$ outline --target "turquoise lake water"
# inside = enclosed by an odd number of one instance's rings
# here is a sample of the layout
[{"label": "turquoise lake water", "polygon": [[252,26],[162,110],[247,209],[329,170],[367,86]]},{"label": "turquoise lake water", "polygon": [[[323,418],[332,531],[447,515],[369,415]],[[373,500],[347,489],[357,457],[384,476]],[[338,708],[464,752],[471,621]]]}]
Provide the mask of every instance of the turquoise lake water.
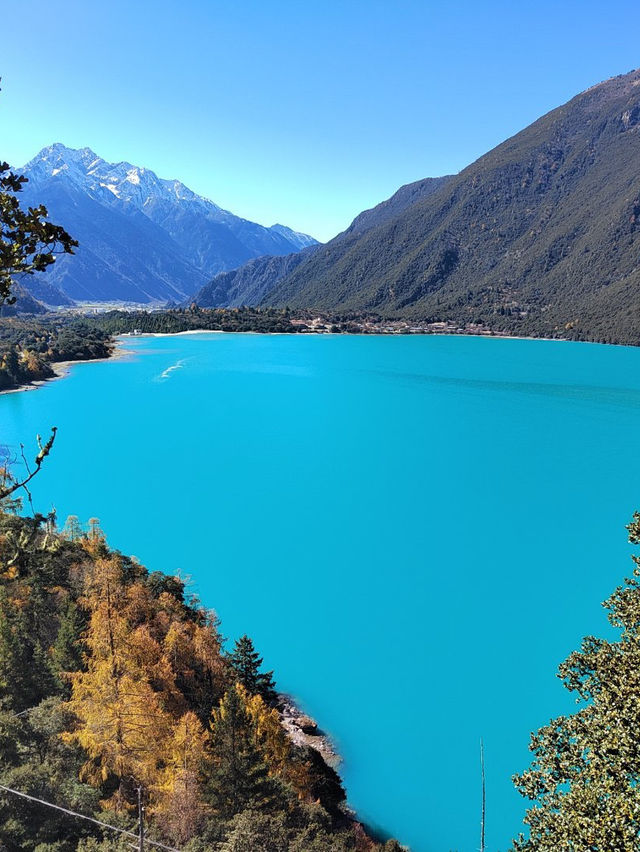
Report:
[{"label": "turquoise lake water", "polygon": [[294,694],[337,742],[350,801],[362,817],[422,852],[471,852],[479,847],[481,793],[478,743],[484,738],[487,769],[487,849],[504,851],[520,828],[524,806],[509,777],[527,765],[529,731],[575,705],[555,676],[557,665],[587,634],[607,630],[601,602],[631,568],[624,526],[640,502],[640,349],[535,341],[439,337],[280,336],[209,334],[126,340],[136,354],[128,359],[74,366],[69,376],[36,391],[0,396],[0,443],[15,445],[56,424],[60,430],[54,452],[34,486],[35,508],[100,519],[112,545],[137,556],[150,568],[190,575],[204,603],[217,609],[226,637],[250,633],[281,688]]}]

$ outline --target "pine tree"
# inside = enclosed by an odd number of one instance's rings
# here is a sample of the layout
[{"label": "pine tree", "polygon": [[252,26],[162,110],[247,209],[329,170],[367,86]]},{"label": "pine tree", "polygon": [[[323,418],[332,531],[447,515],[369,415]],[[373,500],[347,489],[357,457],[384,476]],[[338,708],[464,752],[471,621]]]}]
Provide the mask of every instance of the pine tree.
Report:
[{"label": "pine tree", "polygon": [[81,638],[83,623],[77,605],[70,599],[60,617],[56,639],[51,651],[51,663],[56,676],[61,684],[66,683],[63,674],[80,670],[83,663],[83,654]]},{"label": "pine tree", "polygon": [[211,755],[214,766],[208,785],[209,796],[213,805],[223,818],[230,818],[250,805],[257,810],[272,804],[276,786],[268,777],[267,767],[256,744],[255,726],[245,707],[242,697],[236,687],[232,686],[221,701],[218,709],[213,711],[211,743]]},{"label": "pine tree", "polygon": [[18,713],[36,705],[44,698],[55,691],[54,678],[46,655],[38,638],[29,627],[28,620],[23,606],[16,606],[14,601],[9,600],[5,590],[0,590],[0,704]]},{"label": "pine tree", "polygon": [[259,695],[269,704],[275,703],[277,699],[273,671],[260,672],[263,660],[256,651],[251,639],[245,634],[237,640],[233,651],[229,656],[229,661],[239,682],[253,695]]}]

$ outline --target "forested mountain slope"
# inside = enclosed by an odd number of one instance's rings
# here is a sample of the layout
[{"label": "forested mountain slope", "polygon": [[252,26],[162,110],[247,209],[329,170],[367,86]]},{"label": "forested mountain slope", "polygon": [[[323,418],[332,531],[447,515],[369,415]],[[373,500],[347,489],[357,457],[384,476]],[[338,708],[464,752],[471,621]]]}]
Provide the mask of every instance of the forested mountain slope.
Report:
[{"label": "forested mountain slope", "polygon": [[233,307],[258,305],[280,280],[298,266],[317,247],[313,246],[301,251],[283,256],[275,256],[267,255],[250,261],[237,269],[220,273],[198,291],[193,300],[199,307]]},{"label": "forested mountain slope", "polygon": [[640,343],[640,71],[636,70],[592,87],[506,141],[442,185],[433,194],[362,234],[352,230],[321,247],[281,281],[265,299],[266,304],[376,312],[384,315],[460,322],[478,321],[511,333],[556,334],[589,339]]},{"label": "forested mountain slope", "polygon": [[[189,852],[262,852],[335,852],[383,850],[343,808],[345,796],[339,777],[313,748],[292,743],[281,720],[271,672],[262,671],[260,658],[246,635],[226,654],[215,615],[186,593],[181,579],[147,571],[137,562],[109,548],[95,518],[83,529],[76,518],[69,518],[62,532],[56,529],[55,517],[20,518],[14,500],[6,495],[8,478],[0,471],[0,541],[0,785],[91,817],[137,835],[138,788],[143,796],[148,848],[163,844]],[[5,790],[0,791],[0,848],[9,852],[121,852],[131,840],[92,824],[18,797]],[[383,848],[400,850],[392,840]]]},{"label": "forested mountain slope", "polygon": [[[260,304],[281,280],[287,276],[322,246],[312,243],[297,253],[279,257],[267,256],[255,259],[234,270],[218,274],[195,295],[193,301],[201,307],[215,307],[254,306]],[[346,238],[353,233],[361,233],[396,216],[409,206],[437,191],[450,177],[427,178],[402,187],[392,196],[375,207],[359,214],[346,231],[336,237],[334,243]]]}]

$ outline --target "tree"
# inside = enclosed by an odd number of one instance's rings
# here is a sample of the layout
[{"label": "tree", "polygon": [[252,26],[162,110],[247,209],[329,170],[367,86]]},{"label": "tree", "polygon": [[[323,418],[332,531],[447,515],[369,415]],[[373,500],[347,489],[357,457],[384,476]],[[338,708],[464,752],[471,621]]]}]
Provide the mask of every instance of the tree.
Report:
[{"label": "tree", "polygon": [[241,813],[234,819],[232,829],[226,841],[222,846],[220,852],[288,852],[289,846],[287,829],[282,815],[270,815],[257,813],[250,810]]},{"label": "tree", "polygon": [[22,210],[17,196],[28,179],[13,172],[8,163],[0,161],[0,308],[5,301],[10,304],[15,302],[15,296],[10,292],[16,275],[27,275],[44,271],[55,262],[55,254],[62,252],[71,254],[78,243],[60,226],[55,225],[47,220],[48,212],[43,205]]},{"label": "tree", "polygon": [[37,436],[37,442],[39,451],[36,456],[33,463],[33,468],[29,465],[24,454],[24,449],[21,444],[21,449],[26,469],[26,474],[21,477],[15,477],[7,465],[0,469],[0,510],[2,509],[4,502],[16,492],[20,490],[24,491],[30,501],[31,497],[28,486],[32,479],[38,474],[45,459],[49,455],[54,443],[57,431],[57,427],[52,427],[51,435],[47,442],[43,444],[40,435]]},{"label": "tree", "polygon": [[[78,727],[66,740],[80,745],[89,757],[83,769],[83,779],[100,786],[109,776],[129,780],[148,789],[154,785],[158,776],[158,768],[165,760],[167,743],[171,734],[171,719],[166,709],[168,695],[164,692],[166,669],[159,645],[150,637],[145,623],[136,626],[130,611],[138,606],[135,584],[128,590],[123,582],[122,560],[117,556],[96,559],[87,582],[87,592],[82,601],[90,616],[86,639],[86,670],[70,674],[72,692],[68,707],[78,720]],[[112,801],[115,806],[126,800],[128,790],[122,782]]]},{"label": "tree", "polygon": [[202,798],[201,780],[208,766],[209,758],[207,751],[207,733],[195,713],[188,711],[177,723],[169,740],[159,787],[155,794],[158,802],[152,811],[166,835],[176,845],[183,845],[201,833],[208,812]]},{"label": "tree", "polygon": [[260,695],[268,703],[273,703],[278,699],[273,678],[273,671],[263,673],[259,671],[263,660],[256,651],[251,639],[245,634],[237,640],[233,651],[229,656],[229,660],[238,680],[251,694]]},{"label": "tree", "polygon": [[[524,819],[530,827],[530,838],[520,836],[512,846],[520,852],[556,852],[560,850],[588,850],[592,852],[637,852],[640,848],[640,645],[640,556],[633,555],[634,571],[604,604],[613,627],[622,632],[615,642],[587,636],[583,641],[581,650],[573,652],[560,667],[559,674],[568,690],[575,693],[585,705],[574,715],[559,717],[532,735],[530,747],[535,756],[530,768],[513,779],[520,793],[535,803]],[[640,546],[640,514],[636,512],[628,529],[630,543]]]},{"label": "tree", "polygon": [[37,704],[54,690],[55,682],[48,660],[37,635],[35,635],[29,620],[25,602],[18,603],[7,594],[7,590],[3,588],[0,591],[0,705],[16,712],[21,712]]},{"label": "tree", "polygon": [[272,804],[275,786],[267,776],[267,767],[256,744],[256,733],[253,721],[247,711],[241,695],[235,685],[230,688],[221,701],[218,709],[214,710],[212,720],[211,755],[214,766],[208,786],[212,803],[223,818],[230,818],[250,806],[257,809]]},{"label": "tree", "polygon": [[264,758],[271,773],[283,775],[291,759],[292,744],[283,727],[277,710],[267,705],[261,695],[250,695],[242,685],[238,685],[238,691],[244,702],[245,708],[253,723],[255,731],[256,742]]},{"label": "tree", "polygon": [[59,681],[66,686],[65,674],[80,670],[83,663],[83,648],[81,638],[84,625],[81,615],[77,606],[72,600],[68,600],[66,607],[60,614],[58,632],[50,653],[52,666]]},{"label": "tree", "polygon": [[62,536],[73,542],[79,541],[85,534],[77,516],[73,515],[69,515],[62,531]]}]

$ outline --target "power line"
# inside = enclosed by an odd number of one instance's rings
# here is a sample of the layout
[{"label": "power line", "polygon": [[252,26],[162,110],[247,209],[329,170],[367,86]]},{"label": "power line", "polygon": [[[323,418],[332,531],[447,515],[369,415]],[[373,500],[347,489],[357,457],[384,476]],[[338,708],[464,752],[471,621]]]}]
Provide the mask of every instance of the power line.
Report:
[{"label": "power line", "polygon": [[483,740],[481,737],[480,746],[481,769],[482,789],[482,802],[481,825],[481,839],[480,852],[485,852],[485,838],[486,816],[486,786],[485,769],[484,746]]},{"label": "power line", "polygon": [[[25,799],[57,810],[67,815],[88,821],[99,826],[132,838],[139,841],[139,834],[123,829],[117,827],[88,816],[54,804],[47,801],[7,787],[0,784],[0,790],[10,793]],[[179,850],[156,841],[150,840],[145,837],[144,840],[146,844],[160,848],[169,852],[181,852]]]}]

